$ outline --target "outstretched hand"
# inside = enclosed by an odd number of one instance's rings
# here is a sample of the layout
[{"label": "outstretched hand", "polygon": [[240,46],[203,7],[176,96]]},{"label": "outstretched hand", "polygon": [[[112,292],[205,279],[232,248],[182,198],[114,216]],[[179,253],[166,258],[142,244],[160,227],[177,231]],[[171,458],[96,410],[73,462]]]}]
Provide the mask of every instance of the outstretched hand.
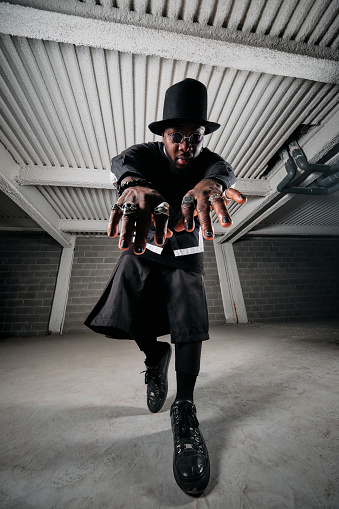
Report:
[{"label": "outstretched hand", "polygon": [[240,204],[246,203],[247,199],[240,192],[233,188],[229,188],[223,193],[221,184],[213,179],[206,179],[201,181],[191,190],[184,196],[181,211],[182,216],[178,223],[174,226],[174,230],[178,232],[185,230],[189,232],[193,231],[194,227],[194,218],[197,214],[202,230],[203,235],[205,239],[213,239],[214,235],[210,210],[213,208],[221,225],[226,228],[232,226],[232,220],[226,206],[233,200]]},{"label": "outstretched hand", "polygon": [[[119,248],[124,251],[128,250],[131,244],[133,233],[135,229],[134,253],[140,255],[145,251],[146,247],[147,236],[152,220],[155,225],[155,243],[160,246],[164,244],[165,240],[174,234],[167,228],[168,220],[168,215],[164,214],[155,215],[153,209],[165,201],[163,197],[155,190],[140,186],[135,186],[125,190],[115,205],[111,212],[108,224],[108,236],[112,238],[117,237],[119,230],[119,224],[121,222]],[[127,214],[123,214],[122,206],[127,203],[132,203],[132,208],[136,208],[135,213]]]},{"label": "outstretched hand", "polygon": [[[153,189],[140,186],[135,186],[125,190],[115,205],[111,212],[108,224],[108,236],[112,238],[118,236],[120,222],[120,235],[119,248],[124,251],[129,249],[132,242],[132,237],[135,230],[134,254],[142,254],[146,248],[147,236],[152,220],[155,225],[155,243],[160,246],[164,244],[166,238],[170,238],[174,234],[168,227],[168,215],[162,213],[158,215],[154,214],[154,209],[165,201],[162,195]],[[226,206],[233,200],[240,204],[246,203],[247,199],[237,190],[230,188],[223,193],[221,184],[213,179],[205,179],[200,182],[184,196],[181,211],[181,218],[173,229],[178,232],[185,230],[191,233],[194,229],[194,217],[198,215],[204,239],[213,239],[214,235],[210,210],[213,208],[221,225],[227,228],[233,223]],[[123,214],[122,206],[129,202],[135,209],[135,213]]]}]

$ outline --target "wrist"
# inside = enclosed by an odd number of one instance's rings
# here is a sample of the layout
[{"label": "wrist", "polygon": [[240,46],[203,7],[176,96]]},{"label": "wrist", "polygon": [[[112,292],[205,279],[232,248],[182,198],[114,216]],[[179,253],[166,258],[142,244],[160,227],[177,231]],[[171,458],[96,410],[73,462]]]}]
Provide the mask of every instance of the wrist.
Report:
[{"label": "wrist", "polygon": [[205,179],[203,180],[211,180],[215,183],[221,186],[221,190],[223,191],[227,188],[226,187],[224,183],[221,179],[219,179],[216,177],[208,177]]},{"label": "wrist", "polygon": [[131,187],[141,186],[144,187],[151,188],[152,190],[153,186],[152,183],[140,177],[126,177],[121,183],[117,184],[118,197],[119,196],[120,197],[125,190]]}]

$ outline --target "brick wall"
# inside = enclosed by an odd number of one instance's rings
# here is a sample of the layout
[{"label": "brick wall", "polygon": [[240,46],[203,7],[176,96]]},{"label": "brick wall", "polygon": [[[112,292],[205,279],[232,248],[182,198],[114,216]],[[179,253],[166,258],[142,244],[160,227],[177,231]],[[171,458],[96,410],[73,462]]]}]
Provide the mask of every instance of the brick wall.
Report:
[{"label": "brick wall", "polygon": [[339,316],[339,239],[311,238],[262,238],[245,237],[234,244],[234,249],[248,317],[249,321],[265,321],[322,318]]},{"label": "brick wall", "polygon": [[[121,253],[116,239],[109,239],[105,236],[81,236],[77,238],[73,264],[63,333],[90,332],[88,328],[83,325],[84,319],[95,304],[102,292]],[[205,242],[205,268],[206,274],[205,278],[210,324],[218,324],[225,323],[225,319],[222,306],[220,288],[214,252],[213,242]]]},{"label": "brick wall", "polygon": [[83,324],[85,319],[99,298],[110,276],[121,253],[118,247],[118,240],[109,238],[104,236],[81,236],[77,237],[70,283],[63,333],[88,332],[92,331]]},{"label": "brick wall", "polygon": [[0,299],[0,336],[21,336],[44,335],[48,333],[48,324],[62,247],[47,234],[31,234],[1,234],[0,251],[1,262],[0,271],[1,290]]},{"label": "brick wall", "polygon": [[219,276],[216,261],[213,241],[205,241],[204,246],[205,250],[204,255],[205,277],[205,283],[210,325],[218,325],[225,324],[226,321],[223,306],[220,287]]},{"label": "brick wall", "polygon": [[[339,239],[271,238],[260,238],[246,237],[234,244],[234,248],[249,321],[263,321],[335,317],[339,315]],[[61,252],[61,248],[48,234],[26,234],[2,234],[0,246],[1,266],[0,336],[46,335]],[[83,324],[84,319],[99,297],[120,255],[116,241],[103,236],[84,236],[77,239],[64,328],[64,332],[90,332]],[[213,243],[205,241],[205,281],[210,321],[212,325],[225,323]]]}]

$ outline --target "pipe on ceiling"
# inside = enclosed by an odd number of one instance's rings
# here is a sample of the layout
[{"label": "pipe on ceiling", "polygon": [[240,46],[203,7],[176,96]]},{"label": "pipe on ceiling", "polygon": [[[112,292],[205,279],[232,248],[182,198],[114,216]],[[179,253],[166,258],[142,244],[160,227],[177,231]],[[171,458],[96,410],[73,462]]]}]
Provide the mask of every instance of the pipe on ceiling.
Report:
[{"label": "pipe on ceiling", "polygon": [[[285,161],[284,165],[287,173],[286,177],[278,184],[277,191],[285,194],[290,193],[296,194],[317,195],[325,195],[332,194],[339,190],[339,164],[327,165],[325,164],[309,163],[302,150],[295,139],[290,139],[287,143],[287,149],[285,146],[280,152],[280,156]],[[297,167],[305,173],[309,175],[313,173],[324,173],[320,177],[307,188],[288,186],[295,179]]]}]

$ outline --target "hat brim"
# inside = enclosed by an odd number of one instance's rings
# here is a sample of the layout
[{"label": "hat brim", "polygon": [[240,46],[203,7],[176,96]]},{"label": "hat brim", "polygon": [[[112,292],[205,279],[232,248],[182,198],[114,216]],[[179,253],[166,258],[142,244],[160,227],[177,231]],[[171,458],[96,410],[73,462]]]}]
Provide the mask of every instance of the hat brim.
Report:
[{"label": "hat brim", "polygon": [[205,134],[209,134],[215,131],[220,127],[220,123],[210,122],[202,119],[196,118],[171,118],[173,119],[168,119],[160,121],[149,123],[148,127],[152,133],[162,136],[163,132],[168,127],[175,127],[179,125],[190,125],[205,126]]}]

